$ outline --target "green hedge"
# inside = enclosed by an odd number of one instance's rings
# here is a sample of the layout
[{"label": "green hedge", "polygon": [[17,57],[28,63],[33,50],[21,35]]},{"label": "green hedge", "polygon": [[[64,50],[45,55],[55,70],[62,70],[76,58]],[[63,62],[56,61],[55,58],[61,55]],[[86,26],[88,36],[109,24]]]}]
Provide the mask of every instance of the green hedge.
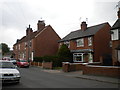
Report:
[{"label": "green hedge", "polygon": [[38,57],[34,57],[34,62],[53,62],[53,67],[61,67],[62,66],[62,62],[73,62],[72,58],[73,60],[72,55],[69,49],[66,45],[63,44],[59,50],[56,56],[48,56]]},{"label": "green hedge", "polygon": [[69,58],[65,58],[57,56],[45,56],[43,57],[34,57],[34,62],[53,62],[53,67],[61,67],[62,66],[62,62],[69,62],[71,60]]},{"label": "green hedge", "polygon": [[43,62],[43,58],[41,57],[34,57],[34,60],[32,61],[37,62]]}]

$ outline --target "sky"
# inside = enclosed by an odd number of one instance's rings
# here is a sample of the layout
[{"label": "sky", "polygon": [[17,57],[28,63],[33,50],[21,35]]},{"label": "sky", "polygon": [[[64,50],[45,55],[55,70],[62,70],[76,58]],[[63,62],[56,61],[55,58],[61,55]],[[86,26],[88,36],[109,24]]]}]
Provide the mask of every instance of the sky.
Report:
[{"label": "sky", "polygon": [[80,25],[82,21],[87,21],[88,27],[91,26],[92,26],[106,22],[107,22],[112,26],[115,22],[117,19],[117,13],[118,9],[116,6],[120,0],[0,0],[0,43],[6,43],[12,50],[13,44],[15,44],[17,39],[21,39],[22,37],[26,35],[26,29],[29,25],[30,24],[33,31],[36,31],[37,29],[37,24],[38,20],[45,20],[46,25],[51,25],[58,35],[62,38],[64,37],[72,31],[74,31],[80,29]]}]

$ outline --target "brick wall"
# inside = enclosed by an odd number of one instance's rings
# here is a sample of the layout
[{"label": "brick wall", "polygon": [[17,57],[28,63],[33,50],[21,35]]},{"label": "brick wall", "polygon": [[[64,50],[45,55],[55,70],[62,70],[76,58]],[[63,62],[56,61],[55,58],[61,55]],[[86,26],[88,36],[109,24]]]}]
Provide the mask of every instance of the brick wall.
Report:
[{"label": "brick wall", "polygon": [[53,63],[51,62],[41,62],[43,63],[39,62],[31,62],[31,65],[36,66],[41,66],[43,68],[52,69],[53,67]]},{"label": "brick wall", "polygon": [[53,66],[52,62],[43,62],[42,65],[43,68],[52,69],[53,67]]},{"label": "brick wall", "polygon": [[107,76],[114,77],[119,77],[120,75],[120,67],[108,66],[96,66],[90,65],[86,65],[84,69],[83,70],[83,74],[97,75]]},{"label": "brick wall", "polygon": [[42,66],[42,63],[40,62],[31,62],[31,65],[36,66]]},{"label": "brick wall", "polygon": [[63,63],[62,69],[64,72],[68,72],[73,71],[82,70],[83,72],[83,74],[94,75],[99,75],[103,76],[116,77],[120,76],[120,67],[108,66],[100,66],[101,63],[74,63],[76,64],[68,63]]},{"label": "brick wall", "polygon": [[83,70],[83,69],[85,66],[85,64],[79,63],[67,63],[63,62],[62,69],[64,72],[68,72],[73,71]]}]

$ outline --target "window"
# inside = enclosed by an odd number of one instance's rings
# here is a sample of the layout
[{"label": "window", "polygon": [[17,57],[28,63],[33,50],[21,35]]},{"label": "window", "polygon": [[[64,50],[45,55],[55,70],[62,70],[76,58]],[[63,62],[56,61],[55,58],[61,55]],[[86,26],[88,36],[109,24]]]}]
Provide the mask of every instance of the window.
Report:
[{"label": "window", "polygon": [[110,45],[108,46],[112,47],[112,41],[110,41]]},{"label": "window", "polygon": [[16,46],[16,51],[17,49],[17,44]]},{"label": "window", "polygon": [[68,46],[69,49],[70,47],[70,43],[71,42],[67,41],[63,43]]},{"label": "window", "polygon": [[84,39],[82,38],[83,39],[78,39],[77,42],[77,47],[84,47]]},{"label": "window", "polygon": [[20,49],[20,43],[19,45],[19,51]]},{"label": "window", "polygon": [[25,41],[25,47],[27,47],[27,43]]},{"label": "window", "polygon": [[120,41],[120,29],[118,29],[119,34],[118,35]]},{"label": "window", "polygon": [[29,42],[29,46],[31,49],[32,43],[32,41]]},{"label": "window", "polygon": [[120,50],[118,50],[118,60],[120,63]]},{"label": "window", "polygon": [[111,32],[111,36],[112,40],[118,40],[119,38],[119,33],[117,28],[116,30],[112,30]]},{"label": "window", "polygon": [[88,46],[92,46],[92,37],[88,37]]},{"label": "window", "polygon": [[73,57],[74,62],[83,62],[83,53],[75,53],[74,52]]}]

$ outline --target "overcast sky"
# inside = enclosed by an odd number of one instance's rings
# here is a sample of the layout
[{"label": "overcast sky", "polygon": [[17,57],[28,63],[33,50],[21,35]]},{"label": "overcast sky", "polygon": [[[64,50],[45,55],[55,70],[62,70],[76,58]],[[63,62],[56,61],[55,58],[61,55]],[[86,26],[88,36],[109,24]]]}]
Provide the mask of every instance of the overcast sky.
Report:
[{"label": "overcast sky", "polygon": [[80,24],[83,20],[87,20],[84,18],[88,18],[87,22],[88,26],[91,26],[106,22],[110,22],[108,23],[112,26],[115,22],[117,19],[117,14],[118,8],[115,6],[117,5],[119,0],[0,0],[0,43],[6,43],[12,49],[14,43],[15,45],[16,41],[16,40],[21,38],[26,35],[26,28],[28,27],[29,23],[34,31],[37,29],[37,24],[38,20],[42,19],[45,20],[46,25],[51,25],[58,35],[62,38],[72,31],[74,31],[80,29]]}]

